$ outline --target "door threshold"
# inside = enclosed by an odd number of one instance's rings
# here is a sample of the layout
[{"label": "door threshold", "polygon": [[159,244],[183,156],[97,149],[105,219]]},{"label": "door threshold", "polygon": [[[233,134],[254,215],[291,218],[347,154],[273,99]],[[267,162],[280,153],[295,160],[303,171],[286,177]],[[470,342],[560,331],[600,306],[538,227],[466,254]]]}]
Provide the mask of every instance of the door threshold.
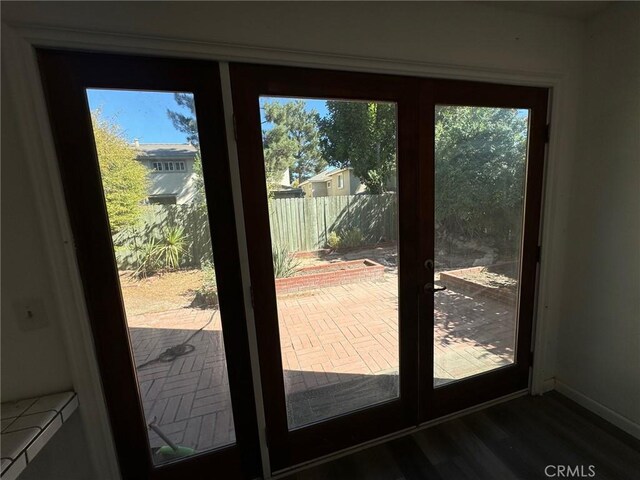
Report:
[{"label": "door threshold", "polygon": [[412,434],[424,429],[443,423],[447,421],[467,415],[529,394],[529,389],[523,389],[516,392],[482,403],[420,424],[416,426],[404,429],[360,444],[325,456],[284,469],[274,472],[271,476],[266,478],[276,480],[285,478],[290,475],[349,455],[386,442]]}]

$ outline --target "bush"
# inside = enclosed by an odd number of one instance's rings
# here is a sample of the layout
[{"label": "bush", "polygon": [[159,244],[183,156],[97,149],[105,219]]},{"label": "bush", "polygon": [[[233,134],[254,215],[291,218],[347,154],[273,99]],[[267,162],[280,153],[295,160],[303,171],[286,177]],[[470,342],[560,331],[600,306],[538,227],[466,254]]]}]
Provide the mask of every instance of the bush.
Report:
[{"label": "bush", "polygon": [[195,292],[195,297],[192,303],[192,306],[207,308],[216,307],[218,303],[217,285],[214,267],[212,262],[207,261],[202,264],[203,280],[202,287]]},{"label": "bush", "polygon": [[135,251],[137,267],[133,273],[136,278],[144,278],[157,272],[159,268],[158,258],[156,253],[157,249],[157,245],[155,239],[151,238],[148,242],[140,246],[135,245]]},{"label": "bush", "polygon": [[185,252],[185,245],[186,241],[183,227],[172,227],[164,230],[162,239],[158,242],[153,236],[148,241],[139,247],[134,241],[133,246],[135,253],[137,267],[134,272],[134,275],[139,278],[143,278],[153,274],[161,270],[175,270],[179,268],[182,257]]},{"label": "bush", "polygon": [[185,246],[186,240],[183,227],[178,226],[176,227],[171,227],[164,230],[163,235],[162,242],[156,245],[156,254],[158,258],[158,262],[167,270],[174,270],[179,268],[181,259],[185,251]]},{"label": "bush", "polygon": [[361,231],[357,228],[353,228],[348,230],[343,233],[341,239],[340,237],[339,246],[342,248],[351,248],[361,246],[364,242],[363,236]]},{"label": "bush", "polygon": [[335,231],[331,231],[329,235],[327,241],[327,246],[332,249],[337,249],[340,245],[341,239]]},{"label": "bush", "polygon": [[276,278],[283,278],[292,276],[296,272],[300,262],[286,247],[280,248],[272,251],[274,272]]}]

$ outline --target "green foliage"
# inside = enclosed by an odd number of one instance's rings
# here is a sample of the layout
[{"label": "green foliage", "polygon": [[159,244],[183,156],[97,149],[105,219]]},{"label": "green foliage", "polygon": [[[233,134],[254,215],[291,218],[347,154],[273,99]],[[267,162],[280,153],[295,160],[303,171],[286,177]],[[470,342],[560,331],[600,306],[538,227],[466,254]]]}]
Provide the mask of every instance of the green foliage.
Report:
[{"label": "green foliage", "polygon": [[141,244],[138,243],[138,239],[143,237],[143,233],[134,233],[131,238],[133,239],[130,247],[135,251],[137,267],[134,272],[135,277],[143,278],[154,274],[161,270],[175,270],[179,268],[184,252],[185,254],[186,238],[183,227],[169,227],[164,230],[160,240],[153,236],[149,237],[147,241]]},{"label": "green foliage", "polygon": [[285,246],[280,248],[277,248],[272,251],[274,272],[275,278],[283,278],[292,276],[298,269],[300,262]]},{"label": "green foliage", "polygon": [[187,141],[198,148],[199,144],[197,121],[195,111],[195,103],[193,94],[189,93],[174,93],[174,99],[177,105],[187,112],[186,114],[179,111],[167,110],[167,115],[177,130],[187,134]]},{"label": "green foliage", "polygon": [[167,109],[167,114],[176,129],[181,132],[186,133],[188,142],[196,147],[197,151],[193,167],[194,175],[194,185],[196,189],[196,193],[195,202],[201,206],[205,206],[205,197],[204,180],[202,170],[202,160],[200,152],[197,120],[196,116],[194,96],[190,93],[174,93],[174,99],[177,105],[184,112]]},{"label": "green foliage", "polygon": [[360,178],[370,194],[378,194],[386,191],[389,182],[395,173],[396,165],[396,116],[394,104],[361,102],[327,101],[328,116],[319,121],[322,151],[329,164],[339,168],[352,167],[355,175]]},{"label": "green foliage", "polygon": [[146,199],[148,190],[148,172],[146,167],[136,160],[137,152],[126,139],[120,126],[114,122],[101,117],[101,111],[97,110],[92,113],[93,131],[109,221],[112,233],[116,233],[124,228],[135,224],[140,216],[143,201]]},{"label": "green foliage", "polygon": [[340,236],[334,231],[330,232],[327,242],[328,246],[333,249],[344,248],[352,248],[360,246],[364,244],[364,236],[359,228],[346,229]]},{"label": "green foliage", "polygon": [[481,239],[493,247],[505,251],[518,245],[521,226],[527,142],[527,119],[515,109],[441,106],[436,109],[435,149],[436,163],[435,189],[436,221],[438,236],[443,239]]},{"label": "green foliage", "polygon": [[296,100],[284,103],[278,102],[263,102],[262,106],[265,122],[270,124],[270,128],[263,131],[263,141],[266,173],[269,190],[279,187],[284,172],[289,168],[293,181],[301,182],[321,171],[326,165],[321,153],[318,126],[319,117],[316,111],[305,111],[305,101]]},{"label": "green foliage", "polygon": [[218,305],[218,301],[217,284],[214,267],[213,263],[209,261],[202,263],[203,282],[201,287],[196,290],[193,306],[204,307],[214,307]]},{"label": "green foliage", "polygon": [[186,240],[183,227],[168,227],[163,233],[163,237],[160,243],[156,247],[155,252],[158,258],[159,265],[168,270],[174,270],[179,268],[181,259],[185,251]]},{"label": "green foliage", "polygon": [[334,231],[331,231],[328,237],[327,242],[327,246],[332,249],[337,249],[340,245],[341,239],[339,235]]},{"label": "green foliage", "polygon": [[343,232],[340,238],[339,246],[342,248],[352,248],[360,246],[364,244],[364,239],[361,230],[357,228],[353,228]]},{"label": "green foliage", "polygon": [[135,277],[142,278],[152,275],[158,271],[159,267],[158,257],[156,252],[157,246],[155,238],[151,238],[149,241],[141,245],[136,246],[137,267],[133,273]]}]

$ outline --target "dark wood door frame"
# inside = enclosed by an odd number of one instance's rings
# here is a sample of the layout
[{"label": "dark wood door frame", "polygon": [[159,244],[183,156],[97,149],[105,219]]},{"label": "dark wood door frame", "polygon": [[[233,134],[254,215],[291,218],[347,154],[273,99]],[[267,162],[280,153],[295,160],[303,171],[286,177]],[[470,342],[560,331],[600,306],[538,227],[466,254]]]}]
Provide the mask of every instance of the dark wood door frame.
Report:
[{"label": "dark wood door frame", "polygon": [[[251,276],[256,314],[261,371],[267,421],[267,437],[273,470],[278,470],[408,427],[526,388],[532,359],[531,342],[537,261],[537,250],[542,189],[547,98],[547,89],[460,81],[438,80],[306,69],[235,64],[230,67]],[[385,100],[398,103],[398,160],[401,282],[400,287],[401,399],[288,432],[274,279],[271,261],[271,246],[258,97],[269,96]],[[425,260],[434,258],[434,140],[436,104],[461,105],[529,109],[531,113],[527,166],[525,212],[520,279],[521,291],[518,313],[519,324],[515,364],[433,389],[434,322],[434,296],[422,290],[424,284],[433,281],[432,272],[424,267]],[[418,367],[410,355],[419,357]],[[411,301],[417,304],[417,315]]]},{"label": "dark wood door frame", "polygon": [[[38,50],[38,56],[76,250],[98,361],[121,473],[127,479],[211,478],[212,474],[224,478],[255,478],[261,474],[255,405],[249,355],[237,240],[225,132],[218,63],[210,62],[47,50]],[[203,162],[203,172],[209,217],[229,380],[237,440],[235,445],[200,454],[154,468],[150,455],[143,412],[136,379],[108,221],[85,88],[117,88],[121,89],[190,92],[194,94]]]},{"label": "dark wood door frame", "polygon": [[[418,242],[414,233],[417,223],[417,202],[418,110],[413,98],[418,94],[418,80],[413,78],[308,69],[232,64],[230,68],[247,239],[256,323],[271,466],[274,472],[413,425],[418,415],[417,314],[417,263]],[[398,136],[399,226],[400,281],[399,285],[400,377],[400,399],[392,401],[294,430],[288,431],[274,279],[271,248],[259,105],[259,97],[264,95],[294,97],[395,102],[397,106]]]},{"label": "dark wood door frame", "polygon": [[[519,284],[520,292],[517,314],[516,352],[514,364],[434,388],[433,384],[434,332],[433,314],[435,293],[423,295],[421,301],[420,355],[421,377],[420,423],[430,420],[527,388],[529,384],[529,371],[532,364],[532,336],[538,260],[538,250],[546,135],[548,89],[544,88],[493,84],[476,82],[447,80],[432,80],[421,84],[421,132],[429,132],[421,138],[421,165],[420,176],[424,194],[421,203],[421,232],[427,232],[434,227],[435,213],[434,181],[435,173],[435,105],[446,105],[530,109],[528,149],[526,170],[524,216]],[[422,236],[421,255],[423,259],[434,259],[434,237],[432,232]],[[424,282],[433,281],[432,272],[424,269],[422,273]]]}]

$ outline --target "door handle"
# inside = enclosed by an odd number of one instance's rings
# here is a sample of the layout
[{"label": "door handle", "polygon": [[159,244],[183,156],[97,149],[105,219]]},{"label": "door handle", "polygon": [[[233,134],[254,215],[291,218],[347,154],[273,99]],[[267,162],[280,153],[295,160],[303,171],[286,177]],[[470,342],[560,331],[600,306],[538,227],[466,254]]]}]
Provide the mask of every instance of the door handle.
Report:
[{"label": "door handle", "polygon": [[424,292],[427,293],[433,293],[446,290],[448,288],[445,286],[439,287],[435,287],[433,283],[428,283],[424,285]]}]

